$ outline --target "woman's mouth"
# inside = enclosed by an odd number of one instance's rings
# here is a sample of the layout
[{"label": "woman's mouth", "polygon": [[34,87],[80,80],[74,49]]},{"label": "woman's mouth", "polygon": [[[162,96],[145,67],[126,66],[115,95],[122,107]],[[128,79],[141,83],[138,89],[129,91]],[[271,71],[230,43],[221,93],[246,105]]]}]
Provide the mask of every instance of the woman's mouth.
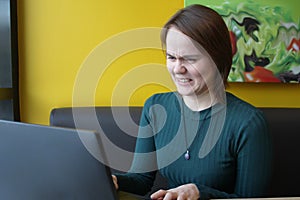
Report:
[{"label": "woman's mouth", "polygon": [[177,81],[181,83],[187,83],[191,81],[191,79],[187,78],[177,78]]}]

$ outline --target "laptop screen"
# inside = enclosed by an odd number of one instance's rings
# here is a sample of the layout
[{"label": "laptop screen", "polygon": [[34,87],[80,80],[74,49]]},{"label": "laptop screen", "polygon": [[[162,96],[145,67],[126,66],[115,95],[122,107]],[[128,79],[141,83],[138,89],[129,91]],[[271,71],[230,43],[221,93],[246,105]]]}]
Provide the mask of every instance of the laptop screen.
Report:
[{"label": "laptop screen", "polygon": [[109,168],[103,164],[90,154],[85,147],[79,137],[79,133],[91,138],[89,141],[94,141],[101,148],[100,142],[96,132],[54,127],[1,120],[0,122],[0,199],[6,199],[15,200],[19,199],[26,200],[39,200],[82,199],[86,200],[93,199],[115,200],[116,196],[111,177]]}]

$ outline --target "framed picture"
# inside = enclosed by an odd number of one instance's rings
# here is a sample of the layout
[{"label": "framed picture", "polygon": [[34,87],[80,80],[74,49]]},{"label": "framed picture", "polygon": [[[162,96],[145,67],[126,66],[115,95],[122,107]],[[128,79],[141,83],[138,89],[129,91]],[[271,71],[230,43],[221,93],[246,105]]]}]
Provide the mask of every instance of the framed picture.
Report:
[{"label": "framed picture", "polygon": [[233,63],[231,71],[228,78],[230,82],[267,82],[290,83],[300,83],[300,19],[300,1],[296,0],[263,0],[259,1],[245,0],[244,1],[238,0],[185,0],[185,6],[193,4],[201,4],[210,7],[218,12],[223,18],[228,27],[230,34],[233,52]]}]

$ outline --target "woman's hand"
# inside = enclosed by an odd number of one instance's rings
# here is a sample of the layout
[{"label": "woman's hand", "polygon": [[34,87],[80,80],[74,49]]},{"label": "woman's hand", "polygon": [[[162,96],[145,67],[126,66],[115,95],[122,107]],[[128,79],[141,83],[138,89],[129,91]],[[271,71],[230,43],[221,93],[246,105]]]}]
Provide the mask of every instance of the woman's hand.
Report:
[{"label": "woman's hand", "polygon": [[175,188],[167,190],[160,190],[152,194],[151,197],[152,199],[163,200],[175,200],[173,199],[180,200],[195,200],[199,199],[200,195],[200,193],[196,185],[194,184],[186,184]]},{"label": "woman's hand", "polygon": [[119,187],[117,181],[118,183],[117,178],[115,175],[112,175],[112,179],[115,187],[117,191]]}]

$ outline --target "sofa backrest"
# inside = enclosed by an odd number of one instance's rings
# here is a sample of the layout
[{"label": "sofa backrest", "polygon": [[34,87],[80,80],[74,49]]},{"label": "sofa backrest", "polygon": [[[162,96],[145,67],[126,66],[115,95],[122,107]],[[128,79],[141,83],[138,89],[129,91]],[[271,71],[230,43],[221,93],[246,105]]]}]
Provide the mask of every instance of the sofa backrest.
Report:
[{"label": "sofa backrest", "polygon": [[[268,123],[273,142],[274,154],[273,174],[270,189],[270,196],[275,197],[296,196],[300,196],[300,156],[300,108],[260,108],[263,112]],[[135,147],[138,123],[141,115],[142,107],[77,107],[75,108],[68,107],[64,108],[56,108],[51,111],[50,118],[50,125],[57,126],[92,130],[99,130],[100,127],[110,140],[123,149],[133,152]],[[160,180],[165,187],[165,182],[159,177],[158,183],[155,183],[155,187],[160,188]],[[133,136],[128,135],[125,130],[132,130]],[[118,121],[114,120],[117,115]],[[122,128],[119,128],[120,123]],[[94,120],[98,121],[96,124]],[[132,124],[133,121],[135,125]]]},{"label": "sofa backrest", "polygon": [[268,123],[270,132],[273,140],[273,175],[271,185],[271,195],[276,196],[300,196],[300,139],[300,108],[261,108],[265,116]]}]

